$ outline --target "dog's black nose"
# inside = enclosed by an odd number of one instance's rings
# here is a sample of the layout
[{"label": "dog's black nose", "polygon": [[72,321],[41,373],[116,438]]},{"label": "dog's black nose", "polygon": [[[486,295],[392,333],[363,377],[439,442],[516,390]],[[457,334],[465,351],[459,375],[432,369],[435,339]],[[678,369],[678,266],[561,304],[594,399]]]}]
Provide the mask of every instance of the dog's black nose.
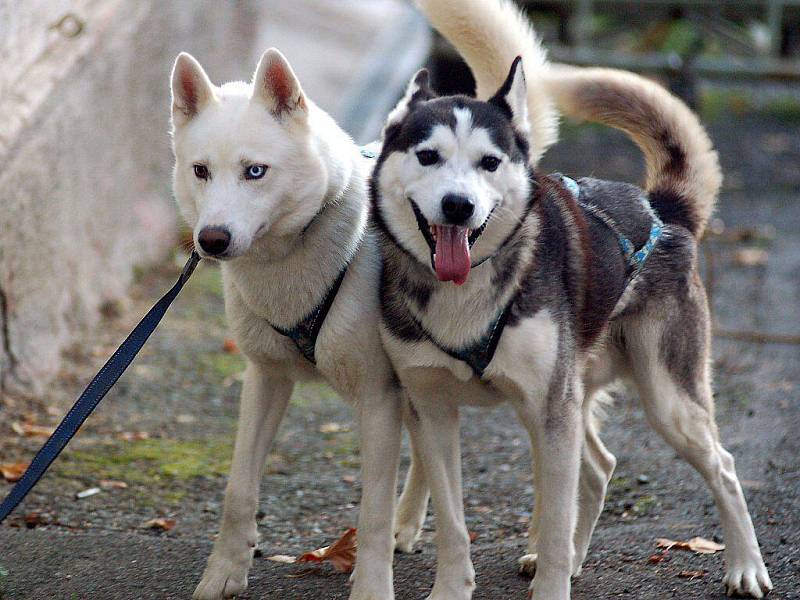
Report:
[{"label": "dog's black nose", "polygon": [[442,211],[448,223],[454,225],[462,225],[472,216],[475,206],[473,202],[465,196],[456,194],[446,194],[442,200]]},{"label": "dog's black nose", "polygon": [[229,247],[231,239],[231,234],[225,227],[206,227],[201,230],[198,236],[198,242],[203,251],[210,255],[215,256],[223,254]]}]

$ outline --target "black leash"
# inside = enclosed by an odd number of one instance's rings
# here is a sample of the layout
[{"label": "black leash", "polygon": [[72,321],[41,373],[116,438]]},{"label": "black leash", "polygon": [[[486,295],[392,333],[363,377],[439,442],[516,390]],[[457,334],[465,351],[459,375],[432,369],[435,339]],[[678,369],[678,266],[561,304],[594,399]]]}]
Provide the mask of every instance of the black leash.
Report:
[{"label": "black leash", "polygon": [[110,358],[84,391],[50,437],[38,452],[21,478],[0,505],[0,524],[11,513],[33,488],[71,439],[128,367],[161,321],[169,307],[190,277],[201,259],[197,253],[193,252],[176,283],[149,311]]}]

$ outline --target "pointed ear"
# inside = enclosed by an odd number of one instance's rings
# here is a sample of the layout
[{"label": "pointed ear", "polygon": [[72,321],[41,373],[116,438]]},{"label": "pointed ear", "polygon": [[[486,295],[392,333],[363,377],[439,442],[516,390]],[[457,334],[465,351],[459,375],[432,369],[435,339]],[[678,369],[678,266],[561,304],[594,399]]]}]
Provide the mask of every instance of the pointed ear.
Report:
[{"label": "pointed ear", "polygon": [[432,99],[437,96],[430,86],[430,75],[428,70],[423,68],[418,71],[411,80],[404,95],[389,115],[384,130],[384,140],[388,131],[392,128],[397,126],[418,103]]},{"label": "pointed ear", "polygon": [[307,114],[307,104],[305,95],[297,78],[287,60],[279,50],[270,47],[262,56],[256,69],[253,79],[253,90],[251,98],[263,103],[272,115],[279,119],[287,115],[304,118]]},{"label": "pointed ear", "polygon": [[530,126],[528,116],[527,87],[521,57],[517,57],[512,64],[508,77],[495,95],[488,101],[497,106],[508,115],[517,131],[526,134],[530,132]]},{"label": "pointed ear", "polygon": [[184,125],[202,111],[214,98],[213,86],[201,65],[189,53],[181,53],[177,58],[173,67],[171,83],[172,101],[172,119],[174,127]]}]

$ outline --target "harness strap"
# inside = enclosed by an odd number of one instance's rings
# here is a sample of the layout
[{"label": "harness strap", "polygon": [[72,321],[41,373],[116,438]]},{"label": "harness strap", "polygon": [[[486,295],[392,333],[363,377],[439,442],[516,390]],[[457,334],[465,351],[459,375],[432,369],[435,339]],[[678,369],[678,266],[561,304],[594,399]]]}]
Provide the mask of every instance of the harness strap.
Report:
[{"label": "harness strap", "polygon": [[83,392],[53,433],[38,452],[22,476],[0,505],[0,524],[26,496],[36,484],[90,415],[128,367],[156,328],[170,306],[192,274],[200,260],[199,254],[193,252],[186,264],[177,282],[150,310],[109,359]]},{"label": "harness strap", "polygon": [[603,222],[614,234],[618,241],[629,267],[632,271],[631,280],[641,270],[663,232],[664,224],[652,208],[649,202],[643,196],[641,200],[642,205],[651,218],[651,227],[648,239],[644,245],[637,250],[631,241],[622,233],[614,219],[600,207],[589,203],[580,197],[580,186],[576,181],[559,173],[553,175],[558,177],[563,185],[571,192],[579,206]]},{"label": "harness strap", "polygon": [[499,313],[483,337],[466,349],[456,350],[447,347],[437,341],[431,334],[424,330],[430,342],[443,352],[456,359],[464,362],[470,366],[476,376],[482,379],[486,368],[492,361],[513,305],[514,297],[507,304]]},{"label": "harness strap", "polygon": [[316,364],[315,353],[316,342],[320,331],[334,301],[349,267],[349,262],[342,270],[333,284],[326,293],[322,300],[308,315],[303,318],[293,327],[289,329],[282,328],[270,323],[271,327],[277,332],[287,337],[293,341],[303,356],[312,364]]}]

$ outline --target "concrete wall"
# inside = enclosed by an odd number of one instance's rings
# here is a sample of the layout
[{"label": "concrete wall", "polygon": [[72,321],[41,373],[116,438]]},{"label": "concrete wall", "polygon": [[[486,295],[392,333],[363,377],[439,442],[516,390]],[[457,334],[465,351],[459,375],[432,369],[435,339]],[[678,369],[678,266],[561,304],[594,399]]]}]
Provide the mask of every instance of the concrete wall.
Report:
[{"label": "concrete wall", "polygon": [[278,45],[289,57],[311,96],[326,109],[340,112],[343,90],[359,73],[367,51],[409,8],[394,0],[316,0],[272,1],[43,0],[0,0],[0,391],[38,393],[59,368],[60,354],[77,332],[95,325],[102,305],[124,297],[134,268],[163,258],[174,242],[176,217],[170,196],[170,174],[168,77],[174,56],[183,49],[193,53],[204,65],[214,81],[249,78],[263,48]]}]

